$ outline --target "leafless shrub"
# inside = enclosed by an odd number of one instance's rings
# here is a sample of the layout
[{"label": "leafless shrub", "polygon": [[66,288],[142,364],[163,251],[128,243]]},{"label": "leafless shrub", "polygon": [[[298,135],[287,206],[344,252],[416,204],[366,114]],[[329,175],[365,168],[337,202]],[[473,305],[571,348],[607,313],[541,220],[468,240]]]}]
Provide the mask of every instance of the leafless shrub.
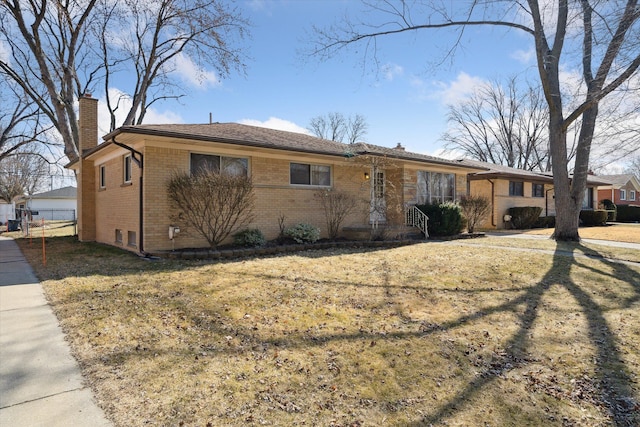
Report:
[{"label": "leafless shrub", "polygon": [[252,183],[249,178],[242,176],[232,176],[211,171],[205,171],[192,176],[185,172],[175,172],[167,185],[167,191],[170,202],[176,213],[170,218],[177,223],[191,227],[204,237],[212,248],[216,247],[232,233],[249,224],[253,220],[254,199]]},{"label": "leafless shrub", "polygon": [[467,220],[468,233],[473,233],[476,227],[488,214],[490,212],[491,206],[490,200],[486,197],[482,196],[475,196],[472,195],[468,196],[464,196],[460,199],[459,203],[463,214]]},{"label": "leafless shrub", "polygon": [[339,190],[329,189],[324,189],[316,192],[315,197],[319,199],[325,213],[325,217],[327,226],[328,237],[334,241],[339,235],[340,228],[345,219],[355,208],[357,204],[357,200],[355,196]]}]

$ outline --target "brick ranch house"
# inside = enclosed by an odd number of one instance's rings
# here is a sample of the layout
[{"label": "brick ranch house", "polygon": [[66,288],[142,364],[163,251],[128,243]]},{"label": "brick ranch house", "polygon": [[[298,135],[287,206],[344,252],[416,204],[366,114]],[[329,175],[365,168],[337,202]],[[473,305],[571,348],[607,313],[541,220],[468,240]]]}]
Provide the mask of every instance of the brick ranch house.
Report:
[{"label": "brick ranch house", "polygon": [[[552,214],[551,177],[490,164],[465,160],[449,160],[405,151],[403,147],[390,148],[361,143],[343,144],[306,135],[232,123],[153,125],[123,126],[103,137],[104,142],[98,145],[97,100],[87,95],[80,99],[79,124],[81,157],[66,165],[75,171],[78,185],[78,236],[81,241],[95,241],[142,253],[151,253],[175,249],[207,247],[206,239],[171,221],[166,185],[174,172],[194,170],[200,162],[215,163],[219,168],[251,177],[254,190],[254,220],[248,227],[260,229],[267,239],[275,239],[280,233],[279,219],[283,218],[286,228],[302,222],[320,227],[322,237],[326,237],[326,217],[317,196],[319,190],[341,191],[356,197],[358,207],[343,222],[343,235],[353,238],[368,238],[373,224],[379,224],[397,235],[408,233],[407,222],[416,204],[455,201],[468,194],[483,194],[493,202],[493,213],[482,226],[486,228],[505,228],[503,217],[508,207],[544,204],[543,215]],[[168,237],[171,226],[179,226],[182,230],[173,240]]]},{"label": "brick ranch house", "polygon": [[[555,216],[554,190],[553,177],[549,174],[518,169],[484,162],[465,159],[462,163],[472,166],[485,168],[485,170],[473,173],[468,176],[469,184],[469,194],[486,196],[492,201],[492,208],[490,216],[479,227],[486,229],[500,229],[509,228],[509,223],[504,219],[508,209],[512,207],[526,207],[533,206],[542,208],[541,216]],[[598,207],[599,186],[605,182],[598,177],[588,175],[587,180],[587,186],[583,200],[583,209],[593,209]]]},{"label": "brick ranch house", "polygon": [[612,201],[615,205],[623,205],[640,206],[640,181],[632,174],[620,174],[618,175],[606,175],[598,176],[599,179],[603,181],[605,185],[598,187],[598,193],[599,199],[603,200],[607,199]]},{"label": "brick ranch house", "polygon": [[[359,143],[348,145],[301,134],[231,123],[123,126],[103,137],[104,143],[97,144],[97,100],[86,96],[80,99],[79,121],[81,157],[66,166],[76,171],[78,187],[78,236],[81,241],[95,241],[118,246],[135,252],[153,252],[185,248],[207,247],[207,240],[170,220],[170,205],[166,189],[167,182],[175,171],[188,171],[201,161],[216,162],[223,169],[228,168],[251,177],[254,189],[254,219],[249,227],[260,229],[268,240],[275,238],[280,234],[279,218],[283,216],[286,228],[304,222],[321,228],[321,237],[326,237],[325,215],[316,194],[319,190],[328,189],[349,193],[361,202],[343,224],[345,232],[370,231],[372,221],[388,227],[401,234],[407,231],[403,226],[407,209],[417,203],[456,200],[467,193],[467,175],[483,169],[458,162],[405,151],[402,147],[388,148]],[[179,226],[182,230],[173,241],[169,237],[169,226]]]}]

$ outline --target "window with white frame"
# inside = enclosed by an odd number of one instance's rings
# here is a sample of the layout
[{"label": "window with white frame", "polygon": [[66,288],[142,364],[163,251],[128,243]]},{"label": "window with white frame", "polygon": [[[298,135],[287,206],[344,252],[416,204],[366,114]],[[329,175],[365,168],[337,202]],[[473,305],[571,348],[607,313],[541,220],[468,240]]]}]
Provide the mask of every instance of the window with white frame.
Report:
[{"label": "window with white frame", "polygon": [[418,171],[417,176],[417,187],[416,200],[417,204],[428,204],[441,203],[455,200],[455,174],[444,173],[424,171]]},{"label": "window with white frame", "polygon": [[123,172],[124,170],[123,177],[124,183],[131,183],[132,179],[132,161],[131,154],[129,154],[124,156],[123,167]]},{"label": "window with white frame", "polygon": [[634,190],[630,190],[629,193],[629,200],[631,201],[635,201],[636,199],[636,191]]},{"label": "window with white frame", "polygon": [[626,190],[624,189],[620,189],[620,200],[626,200]]},{"label": "window with white frame", "polygon": [[248,176],[248,159],[244,158],[225,156],[205,154],[192,153],[191,158],[190,171],[192,175],[204,172],[222,173],[227,175],[236,176]]},{"label": "window with white frame", "polygon": [[331,186],[331,167],[327,165],[320,165],[296,163],[290,163],[290,184],[295,185],[326,186]]}]

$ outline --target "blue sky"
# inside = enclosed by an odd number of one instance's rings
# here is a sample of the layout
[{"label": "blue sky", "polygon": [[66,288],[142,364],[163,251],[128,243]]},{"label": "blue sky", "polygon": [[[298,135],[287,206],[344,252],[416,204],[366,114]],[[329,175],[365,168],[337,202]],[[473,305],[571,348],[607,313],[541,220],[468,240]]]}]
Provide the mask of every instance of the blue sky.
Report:
[{"label": "blue sky", "polygon": [[444,50],[451,46],[453,33],[445,31],[426,31],[381,39],[378,48],[380,69],[376,69],[370,61],[364,68],[362,54],[345,53],[325,62],[299,54],[301,50],[308,48],[312,25],[328,27],[347,12],[353,15],[362,9],[360,2],[347,0],[248,0],[237,3],[252,24],[251,37],[244,41],[248,57],[246,75],[234,74],[219,82],[213,73],[208,74],[211,79],[197,84],[192,81],[188,64],[182,67],[184,81],[189,95],[178,104],[162,103],[144,119],[146,123],[171,122],[196,123],[208,122],[210,112],[214,121],[247,123],[303,132],[313,117],[339,111],[346,116],[362,114],[370,126],[364,141],[374,144],[391,147],[401,142],[409,151],[434,154],[443,146],[439,138],[446,128],[446,103],[464,96],[481,81],[533,71],[532,40],[523,34],[485,27],[467,29],[463,48],[452,61],[435,68],[433,62],[442,59]]}]

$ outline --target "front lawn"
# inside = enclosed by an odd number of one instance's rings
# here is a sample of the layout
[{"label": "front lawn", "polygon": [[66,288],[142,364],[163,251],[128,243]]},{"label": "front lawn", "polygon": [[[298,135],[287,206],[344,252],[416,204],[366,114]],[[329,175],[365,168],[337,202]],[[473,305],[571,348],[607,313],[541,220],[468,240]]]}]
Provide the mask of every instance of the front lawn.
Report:
[{"label": "front lawn", "polygon": [[[47,268],[41,266],[41,248],[24,240],[19,242],[39,277],[98,401],[117,426],[209,426],[284,425],[330,426],[433,425],[565,426],[640,425],[640,264],[580,256],[585,253],[598,256],[598,247],[535,240],[544,252],[498,246],[507,238],[482,239],[472,242],[430,242],[383,250],[314,250],[278,257],[221,262],[147,261],[113,248],[75,242],[73,238],[51,238],[47,246]],[[607,256],[616,258],[616,249],[608,248]],[[627,252],[621,258],[635,260]]]}]

